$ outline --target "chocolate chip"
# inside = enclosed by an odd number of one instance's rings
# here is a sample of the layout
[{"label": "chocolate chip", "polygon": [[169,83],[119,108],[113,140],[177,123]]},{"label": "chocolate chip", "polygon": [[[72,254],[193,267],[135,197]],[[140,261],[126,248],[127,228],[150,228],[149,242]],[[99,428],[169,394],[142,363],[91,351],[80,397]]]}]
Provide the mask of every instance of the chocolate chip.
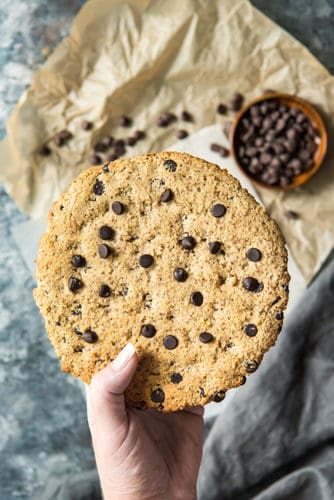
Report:
[{"label": "chocolate chip", "polygon": [[215,242],[209,242],[208,247],[211,254],[216,254],[220,251],[221,247],[221,243],[217,241],[213,241]]},{"label": "chocolate chip", "polygon": [[188,274],[186,270],[182,268],[176,268],[173,272],[173,276],[175,280],[179,282],[183,282],[187,280]]},{"label": "chocolate chip", "polygon": [[243,95],[239,93],[235,93],[230,101],[229,106],[229,108],[233,111],[238,111],[241,109],[244,99]]},{"label": "chocolate chip", "polygon": [[258,291],[259,288],[261,284],[260,284],[256,278],[250,277],[245,277],[242,282],[242,286],[247,290],[253,292]]},{"label": "chocolate chip", "polygon": [[146,324],[141,327],[141,335],[145,337],[146,338],[152,338],[156,333],[156,329],[153,325],[149,324]]},{"label": "chocolate chip", "polygon": [[153,258],[152,256],[148,254],[143,254],[145,255],[140,256],[139,261],[139,265],[144,268],[146,268],[150,267],[153,263]]},{"label": "chocolate chip", "polygon": [[45,157],[50,155],[51,153],[51,149],[46,145],[42,145],[38,152],[38,153],[40,156],[44,156]]},{"label": "chocolate chip", "polygon": [[83,267],[85,265],[86,261],[84,257],[80,255],[73,255],[71,259],[71,262],[74,267],[77,268]]},{"label": "chocolate chip", "polygon": [[172,350],[176,348],[178,344],[178,340],[175,336],[171,335],[167,335],[163,340],[164,347],[169,350]]},{"label": "chocolate chip", "polygon": [[101,141],[99,141],[93,145],[93,148],[95,152],[105,152],[108,148],[108,146]]},{"label": "chocolate chip", "polygon": [[87,120],[83,120],[81,123],[81,128],[84,130],[88,130],[92,129],[93,125],[93,123]]},{"label": "chocolate chip", "polygon": [[173,373],[172,375],[171,373],[170,379],[173,384],[177,384],[181,382],[183,379],[182,375],[179,373]]},{"label": "chocolate chip", "polygon": [[112,203],[112,211],[117,215],[121,215],[124,211],[124,207],[122,203],[117,201],[116,201]]},{"label": "chocolate chip", "polygon": [[135,137],[131,136],[126,139],[126,144],[130,146],[134,146],[136,144],[137,140]]},{"label": "chocolate chip", "polygon": [[164,165],[169,172],[175,172],[177,168],[177,164],[174,160],[168,159],[164,161]]},{"label": "chocolate chip", "polygon": [[220,204],[216,204],[211,207],[210,212],[214,217],[219,218],[225,215],[226,211],[226,207],[224,205]]},{"label": "chocolate chip", "polygon": [[106,226],[101,226],[98,231],[98,235],[101,239],[106,240],[110,240],[113,238],[114,232],[112,228],[108,226],[104,225]]},{"label": "chocolate chip", "polygon": [[191,236],[186,236],[181,240],[181,244],[182,248],[186,249],[187,250],[192,250],[196,245],[196,240]]},{"label": "chocolate chip", "polygon": [[212,334],[207,332],[201,332],[199,336],[199,340],[203,343],[208,343],[212,342],[214,338]]},{"label": "chocolate chip", "polygon": [[145,131],[141,130],[137,130],[134,132],[134,136],[137,141],[144,139],[146,136],[146,135]]},{"label": "chocolate chip", "polygon": [[258,330],[256,326],[257,325],[251,324],[247,324],[246,326],[245,324],[244,330],[246,334],[247,335],[251,337],[255,336],[257,334]]},{"label": "chocolate chip", "polygon": [[217,106],[216,112],[217,111],[218,114],[225,115],[227,114],[228,108],[225,104],[221,103]]},{"label": "chocolate chip", "polygon": [[210,149],[215,152],[219,152],[221,148],[221,145],[216,143],[212,143],[210,146]]},{"label": "chocolate chip", "polygon": [[94,343],[98,340],[98,336],[97,336],[96,332],[95,332],[91,330],[88,330],[84,332],[82,336],[83,340],[88,343]]},{"label": "chocolate chip", "polygon": [[89,160],[91,165],[100,165],[102,162],[102,160],[100,156],[96,154],[92,154],[91,156],[90,154]]},{"label": "chocolate chip", "polygon": [[247,360],[244,365],[245,367],[246,372],[251,373],[255,372],[258,367],[258,365],[256,361],[253,361]]},{"label": "chocolate chip", "polygon": [[193,122],[193,115],[187,111],[183,110],[185,111],[182,111],[181,115],[181,119],[184,121],[189,122]]},{"label": "chocolate chip", "polygon": [[61,147],[62,146],[70,139],[73,137],[71,132],[67,131],[69,130],[64,129],[56,134],[53,139],[53,143],[57,146]]},{"label": "chocolate chip", "polygon": [[110,247],[106,244],[101,244],[98,249],[99,255],[100,257],[105,259],[106,258],[110,255],[111,251]]},{"label": "chocolate chip", "polygon": [[112,154],[107,157],[108,162],[112,162],[118,159],[119,157],[120,156],[115,153]]},{"label": "chocolate chip", "polygon": [[225,397],[225,392],[221,390],[222,391],[217,391],[212,395],[211,400],[218,403],[222,401]]},{"label": "chocolate chip", "polygon": [[102,195],[104,193],[105,187],[104,183],[100,180],[98,179],[97,178],[93,187],[93,190],[94,194],[98,195]]},{"label": "chocolate chip", "polygon": [[286,210],[284,213],[284,214],[288,219],[295,220],[299,219],[299,214],[297,212],[290,210]]},{"label": "chocolate chip", "polygon": [[70,290],[74,292],[78,290],[82,287],[82,283],[79,279],[72,277],[70,277],[68,281],[68,286]]},{"label": "chocolate chip", "polygon": [[203,398],[206,396],[204,389],[201,387],[199,387],[199,389],[200,397]]},{"label": "chocolate chip", "polygon": [[201,292],[200,292],[197,291],[192,293],[190,299],[192,304],[196,306],[201,306],[203,303],[203,296]]},{"label": "chocolate chip", "polygon": [[119,124],[121,127],[128,127],[132,125],[132,119],[129,117],[125,115],[123,115],[120,117]]},{"label": "chocolate chip", "polygon": [[188,137],[189,133],[185,130],[183,129],[179,129],[181,130],[178,130],[176,134],[177,138],[181,140],[187,137]]},{"label": "chocolate chip", "polygon": [[110,172],[109,167],[109,163],[105,163],[103,166],[102,170],[104,173],[108,173]]},{"label": "chocolate chip", "polygon": [[[116,154],[118,158],[122,156],[126,153],[126,150],[125,145],[123,140],[122,139],[123,144],[117,144],[115,143],[114,153]],[[116,142],[118,142],[117,140]]]},{"label": "chocolate chip", "polygon": [[167,188],[163,193],[160,198],[160,202],[162,202],[164,203],[172,200],[173,198],[173,193],[171,189]]},{"label": "chocolate chip", "polygon": [[281,311],[277,312],[275,315],[275,319],[278,320],[282,320],[284,316],[283,312]]},{"label": "chocolate chip", "polygon": [[260,260],[262,255],[260,251],[256,248],[251,248],[247,250],[246,255],[249,261],[256,262]]},{"label": "chocolate chip", "polygon": [[157,403],[163,403],[165,399],[165,395],[162,389],[159,388],[151,392],[151,398],[152,402]]},{"label": "chocolate chip", "polygon": [[105,298],[105,297],[109,297],[111,293],[111,290],[109,286],[105,284],[104,284],[100,286],[99,291],[99,296]]}]

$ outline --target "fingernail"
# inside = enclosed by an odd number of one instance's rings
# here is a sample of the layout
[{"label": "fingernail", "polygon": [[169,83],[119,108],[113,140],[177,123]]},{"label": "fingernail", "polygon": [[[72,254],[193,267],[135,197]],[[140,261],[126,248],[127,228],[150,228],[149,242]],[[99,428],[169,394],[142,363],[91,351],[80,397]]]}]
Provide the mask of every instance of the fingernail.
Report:
[{"label": "fingernail", "polygon": [[128,343],[122,350],[115,359],[112,364],[114,370],[122,370],[129,360],[134,354],[136,352],[134,347],[132,343]]}]

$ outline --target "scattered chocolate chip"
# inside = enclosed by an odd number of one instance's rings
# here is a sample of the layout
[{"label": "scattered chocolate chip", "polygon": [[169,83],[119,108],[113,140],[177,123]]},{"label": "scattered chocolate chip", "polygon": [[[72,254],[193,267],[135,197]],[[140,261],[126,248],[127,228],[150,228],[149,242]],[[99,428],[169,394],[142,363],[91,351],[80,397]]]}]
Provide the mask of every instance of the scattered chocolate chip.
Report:
[{"label": "scattered chocolate chip", "polygon": [[211,207],[210,212],[214,217],[219,218],[225,215],[226,211],[226,207],[224,205],[220,204],[216,204]]},{"label": "scattered chocolate chip", "polygon": [[256,262],[260,260],[262,255],[260,251],[256,248],[251,248],[247,250],[246,255],[249,261]]},{"label": "scattered chocolate chip", "polygon": [[144,139],[146,136],[146,135],[145,131],[141,130],[137,130],[134,132],[134,136],[137,141]]},{"label": "scattered chocolate chip", "polygon": [[173,373],[172,375],[171,373],[170,379],[173,384],[177,384],[181,382],[183,379],[182,375],[179,373]]},{"label": "scattered chocolate chip", "polygon": [[98,249],[98,252],[100,257],[105,259],[106,258],[110,255],[111,251],[110,247],[106,244],[101,244]]},{"label": "scattered chocolate chip", "polygon": [[201,292],[200,292],[197,291],[192,293],[190,299],[192,304],[196,306],[201,306],[203,303],[203,296]]},{"label": "scattered chocolate chip", "polygon": [[248,360],[249,361],[246,361],[244,365],[245,367],[246,372],[251,373],[255,372],[258,367],[258,365],[256,361],[252,361]]},{"label": "scattered chocolate chip", "polygon": [[288,210],[284,212],[284,214],[288,219],[295,220],[299,219],[299,214],[297,212],[290,210]]},{"label": "scattered chocolate chip", "polygon": [[163,403],[165,399],[165,395],[162,389],[159,388],[151,392],[151,398],[152,402],[157,403]]},{"label": "scattered chocolate chip", "polygon": [[181,244],[182,248],[188,250],[192,250],[196,245],[196,240],[191,236],[186,236],[181,240]]},{"label": "scattered chocolate chip", "polygon": [[46,145],[42,145],[38,152],[38,153],[40,156],[44,156],[45,157],[50,155],[51,153],[51,149]]},{"label": "scattered chocolate chip", "polygon": [[121,215],[124,211],[124,207],[122,203],[117,201],[116,201],[112,203],[112,211],[117,215]]},{"label": "scattered chocolate chip", "polygon": [[211,254],[217,254],[221,249],[221,243],[217,241],[213,241],[215,242],[209,242],[208,247]]},{"label": "scattered chocolate chip", "polygon": [[216,143],[212,143],[210,146],[210,148],[211,150],[220,154],[220,156],[225,157],[229,156],[230,153],[228,149],[221,145]]},{"label": "scattered chocolate chip", "polygon": [[114,150],[114,154],[117,155],[118,158],[124,155],[126,152],[125,144],[123,140],[121,140],[123,144],[119,143],[120,144],[116,144],[116,142],[120,142],[118,141],[115,142]]},{"label": "scattered chocolate chip", "polygon": [[111,290],[109,286],[105,284],[104,284],[100,286],[99,291],[99,296],[105,298],[105,297],[109,297],[111,293]]},{"label": "scattered chocolate chip", "polygon": [[67,141],[73,137],[71,132],[68,132],[70,131],[64,129],[56,134],[53,139],[53,142],[55,145],[60,147],[64,145]]},{"label": "scattered chocolate chip", "polygon": [[70,290],[74,292],[78,290],[82,287],[82,283],[79,279],[72,277],[70,277],[68,281],[68,286]]},{"label": "scattered chocolate chip", "polygon": [[221,390],[222,391],[216,391],[212,396],[211,400],[218,403],[222,401],[225,397],[225,392]]},{"label": "scattered chocolate chip", "polygon": [[87,120],[83,120],[81,123],[81,128],[84,130],[91,130],[93,127],[93,123]]},{"label": "scattered chocolate chip", "polygon": [[183,129],[179,129],[181,130],[178,130],[176,134],[177,138],[181,140],[185,138],[189,135],[187,131]]},{"label": "scattered chocolate chip", "polygon": [[278,320],[282,320],[284,316],[283,312],[281,311],[277,312],[275,315],[275,319]]},{"label": "scattered chocolate chip", "polygon": [[121,127],[130,127],[132,124],[132,119],[129,117],[125,115],[123,115],[120,117],[119,124]]},{"label": "scattered chocolate chip", "polygon": [[161,127],[166,127],[177,120],[177,118],[175,114],[169,112],[165,112],[158,118],[157,125]]},{"label": "scattered chocolate chip", "polygon": [[74,267],[77,268],[83,267],[85,265],[86,261],[84,257],[80,255],[73,255],[71,259],[71,262]]},{"label": "scattered chocolate chip", "polygon": [[203,343],[208,343],[212,342],[214,338],[212,334],[207,332],[201,332],[199,336],[199,340]]},{"label": "scattered chocolate chip", "polygon": [[106,136],[102,138],[101,143],[102,144],[108,149],[112,146],[114,142],[114,138],[111,136]]},{"label": "scattered chocolate chip", "polygon": [[100,156],[94,153],[95,154],[90,155],[89,160],[91,165],[100,165],[102,162],[102,160]]},{"label": "scattered chocolate chip", "polygon": [[239,93],[235,93],[232,97],[231,101],[230,99],[229,108],[233,111],[239,111],[241,108],[243,104],[244,99],[243,95]]},{"label": "scattered chocolate chip", "polygon": [[137,140],[134,136],[131,136],[126,139],[126,144],[129,146],[134,146],[136,144]]},{"label": "scattered chocolate chip", "polygon": [[226,115],[228,111],[228,107],[225,104],[221,103],[217,106],[216,112],[217,110],[217,113],[222,115]]},{"label": "scattered chocolate chip", "polygon": [[101,239],[106,240],[110,240],[113,238],[114,232],[112,228],[108,226],[104,225],[106,226],[101,226],[98,231],[98,235]]},{"label": "scattered chocolate chip", "polygon": [[173,198],[173,193],[171,189],[167,188],[163,193],[160,198],[160,202],[162,202],[164,203],[172,200]]},{"label": "scattered chocolate chip", "polygon": [[146,324],[141,327],[141,335],[147,338],[152,338],[156,333],[156,329],[153,325],[149,324]]},{"label": "scattered chocolate chip", "polygon": [[175,280],[179,282],[183,282],[187,280],[188,274],[186,270],[182,268],[176,268],[173,272],[173,276]]},{"label": "scattered chocolate chip", "polygon": [[257,334],[258,330],[256,326],[257,325],[251,324],[247,324],[246,326],[245,324],[244,330],[246,334],[247,335],[251,337],[255,336]]},{"label": "scattered chocolate chip", "polygon": [[193,115],[187,111],[183,110],[185,111],[182,111],[181,115],[181,119],[184,121],[189,122],[193,122]]},{"label": "scattered chocolate chip", "polygon": [[96,332],[95,332],[91,330],[88,330],[84,332],[82,336],[83,340],[88,343],[94,343],[98,340],[98,336],[97,336]]},{"label": "scattered chocolate chip", "polygon": [[152,256],[148,254],[143,254],[145,255],[140,256],[139,261],[139,265],[144,268],[146,268],[150,267],[153,263],[153,258]]},{"label": "scattered chocolate chip", "polygon": [[242,286],[247,290],[253,292],[258,291],[260,285],[259,281],[255,278],[251,277],[245,277],[242,282]]},{"label": "scattered chocolate chip", "polygon": [[175,172],[177,168],[177,165],[175,161],[170,159],[168,159],[164,161],[164,165],[169,172]]},{"label": "scattered chocolate chip", "polygon": [[93,148],[95,152],[105,152],[108,148],[108,146],[101,141],[99,141],[93,145]]},{"label": "scattered chocolate chip", "polygon": [[104,183],[100,180],[98,179],[97,178],[93,187],[93,190],[94,194],[98,195],[102,195],[104,193],[105,187]]},{"label": "scattered chocolate chip", "polygon": [[119,157],[119,155],[115,153],[112,154],[107,157],[108,162],[112,162],[118,159]]},{"label": "scattered chocolate chip", "polygon": [[163,340],[164,347],[169,350],[172,350],[176,348],[178,344],[178,340],[175,336],[171,335],[167,335]]}]

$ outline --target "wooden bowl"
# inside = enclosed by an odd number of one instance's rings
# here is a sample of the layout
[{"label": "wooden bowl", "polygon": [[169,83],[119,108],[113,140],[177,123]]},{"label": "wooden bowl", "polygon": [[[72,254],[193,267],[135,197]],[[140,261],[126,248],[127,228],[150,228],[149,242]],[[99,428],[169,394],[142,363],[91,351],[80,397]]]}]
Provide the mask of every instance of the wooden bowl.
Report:
[{"label": "wooden bowl", "polygon": [[[276,92],[272,92],[263,95],[248,102],[237,114],[232,124],[229,136],[231,145],[231,151],[235,161],[244,174],[255,184],[259,186],[271,189],[289,190],[294,189],[306,183],[317,172],[321,165],[325,156],[327,148],[327,133],[322,119],[314,107],[309,103],[303,99],[294,95]],[[272,185],[267,184],[256,178],[249,173],[240,162],[238,155],[239,143],[239,134],[241,121],[251,106],[257,103],[268,101],[273,99],[277,100],[282,104],[292,108],[297,108],[303,112],[310,120],[312,124],[319,132],[319,144],[314,156],[314,165],[308,170],[293,178],[292,182],[286,186]]]}]

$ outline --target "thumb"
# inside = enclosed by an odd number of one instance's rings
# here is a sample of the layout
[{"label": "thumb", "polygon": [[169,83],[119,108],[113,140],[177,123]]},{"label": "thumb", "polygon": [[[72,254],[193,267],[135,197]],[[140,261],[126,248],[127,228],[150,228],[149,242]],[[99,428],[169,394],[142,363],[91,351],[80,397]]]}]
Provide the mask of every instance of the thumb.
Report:
[{"label": "thumb", "polygon": [[113,362],[94,376],[91,382],[90,386],[86,386],[88,423],[93,437],[93,442],[105,442],[108,435],[108,446],[112,446],[113,449],[118,449],[119,445],[123,442],[126,436],[128,428],[128,417],[125,402],[124,391],[129,385],[135,372],[138,360],[134,346],[129,342],[118,355]]}]

